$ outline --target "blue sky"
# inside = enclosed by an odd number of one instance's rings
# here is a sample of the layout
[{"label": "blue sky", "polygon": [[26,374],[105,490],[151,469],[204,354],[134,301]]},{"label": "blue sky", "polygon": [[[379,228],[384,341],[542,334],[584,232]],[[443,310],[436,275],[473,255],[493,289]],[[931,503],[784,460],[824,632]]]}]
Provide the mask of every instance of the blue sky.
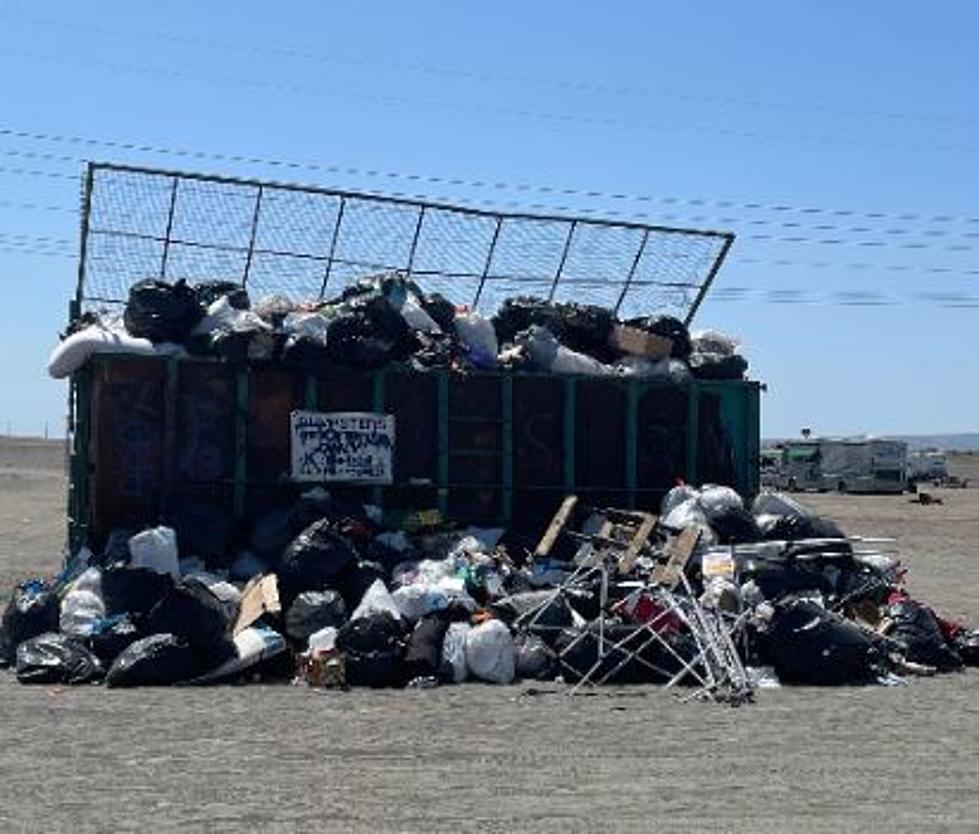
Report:
[{"label": "blue sky", "polygon": [[[754,377],[769,383],[762,406],[765,435],[793,435],[803,424],[825,433],[907,433],[979,430],[979,97],[978,6],[972,2],[674,3],[498,3],[132,3],[0,2],[0,269],[6,292],[0,311],[0,349],[5,395],[0,402],[0,431],[60,433],[65,413],[65,386],[45,377],[46,358],[63,326],[75,280],[81,159],[113,160],[381,191],[407,191],[447,200],[733,230],[739,238],[696,322],[740,336]],[[221,160],[219,154],[304,163],[293,167]],[[489,183],[481,187],[410,178],[416,175]]]}]

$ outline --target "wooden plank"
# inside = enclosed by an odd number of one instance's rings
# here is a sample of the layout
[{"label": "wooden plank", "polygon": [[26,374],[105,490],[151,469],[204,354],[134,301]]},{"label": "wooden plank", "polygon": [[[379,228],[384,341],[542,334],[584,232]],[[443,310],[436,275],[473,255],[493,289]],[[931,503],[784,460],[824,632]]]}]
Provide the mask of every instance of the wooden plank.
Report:
[{"label": "wooden plank", "polygon": [[549,555],[562,531],[567,524],[578,502],[578,496],[570,495],[565,498],[536,549],[534,558],[545,558]]},{"label": "wooden plank", "polygon": [[671,590],[678,584],[681,573],[686,567],[699,541],[702,532],[699,527],[689,527],[684,530],[669,544],[669,557],[666,563],[657,566],[652,573],[651,581]]},{"label": "wooden plank", "polygon": [[647,542],[657,523],[657,517],[649,513],[635,513],[636,517],[641,520],[635,534],[624,552],[619,559],[618,568],[620,574],[629,574],[633,569],[640,552]]}]

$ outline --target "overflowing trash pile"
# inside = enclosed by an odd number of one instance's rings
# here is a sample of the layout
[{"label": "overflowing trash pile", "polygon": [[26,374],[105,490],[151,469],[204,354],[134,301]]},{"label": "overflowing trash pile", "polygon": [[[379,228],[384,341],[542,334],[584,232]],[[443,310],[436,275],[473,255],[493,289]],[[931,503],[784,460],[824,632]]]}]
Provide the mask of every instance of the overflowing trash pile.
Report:
[{"label": "overflowing trash pile", "polygon": [[682,322],[669,316],[653,316],[621,322],[606,308],[523,297],[508,299],[491,319],[436,294],[425,294],[416,283],[403,275],[391,273],[360,279],[329,300],[297,304],[282,296],[265,297],[253,305],[239,284],[218,282],[190,285],[181,280],[171,283],[149,279],[133,285],[123,313],[86,313],[52,352],[48,367],[51,376],[62,379],[84,365],[91,355],[102,352],[213,356],[232,361],[280,361],[290,367],[311,371],[330,365],[369,369],[401,364],[415,369],[450,368],[461,372],[497,368],[581,375],[633,377],[684,382],[690,379],[742,379],[748,367],[732,339],[714,331],[689,332]]},{"label": "overflowing trash pile", "polygon": [[109,687],[281,680],[317,687],[429,687],[475,681],[506,685],[516,680],[563,680],[571,690],[604,684],[653,683],[675,688],[682,695],[742,703],[762,686],[895,683],[905,676],[949,671],[979,663],[979,632],[945,620],[905,591],[903,570],[887,541],[848,537],[834,524],[780,493],[762,493],[749,506],[727,487],[678,486],[666,494],[659,514],[589,507],[569,496],[538,543],[499,529],[455,529],[434,511],[384,518],[378,508],[343,502],[319,488],[251,523],[246,547],[232,553],[197,555],[168,527],[114,531],[96,552],[82,547],[54,580],[34,578],[15,587],[0,626],[0,659],[23,683],[74,684],[104,682]]}]

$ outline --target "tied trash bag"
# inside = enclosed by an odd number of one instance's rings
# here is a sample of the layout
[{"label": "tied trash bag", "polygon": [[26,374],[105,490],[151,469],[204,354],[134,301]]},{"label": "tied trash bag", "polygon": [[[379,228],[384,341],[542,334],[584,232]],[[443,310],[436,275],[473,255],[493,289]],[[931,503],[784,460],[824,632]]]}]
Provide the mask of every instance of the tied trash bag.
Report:
[{"label": "tied trash bag", "polygon": [[720,486],[708,486],[701,491],[698,502],[704,513],[708,524],[721,544],[731,544],[756,542],[760,540],[761,535],[753,516],[744,509],[742,499],[732,488]]},{"label": "tied trash bag", "polygon": [[228,305],[237,310],[248,310],[251,306],[248,293],[240,284],[229,281],[210,281],[196,284],[193,288],[194,295],[201,306],[206,309],[223,297],[227,298]]},{"label": "tied trash bag", "polygon": [[613,357],[608,342],[614,323],[614,317],[611,311],[602,307],[569,303],[552,303],[535,297],[519,297],[506,300],[492,320],[500,344],[512,342],[518,332],[537,326],[548,329],[567,349],[604,361]]},{"label": "tied trash bag", "polygon": [[205,586],[196,582],[177,585],[149,612],[145,629],[152,634],[170,634],[189,645],[214,663],[224,660],[231,651],[229,632],[230,620],[226,606]]},{"label": "tied trash bag", "polygon": [[499,684],[507,684],[513,682],[515,675],[515,656],[513,639],[507,626],[499,620],[493,619],[476,626],[466,635],[465,652],[466,664],[474,676],[488,682]]},{"label": "tied trash bag", "polygon": [[321,519],[309,525],[288,547],[283,555],[282,564],[278,571],[279,591],[284,605],[288,606],[299,593],[309,590],[321,590],[330,587],[336,577],[346,566],[357,562],[357,553],[351,543],[332,528],[330,520]]},{"label": "tied trash bag", "polygon": [[330,590],[323,591],[308,591],[300,593],[286,612],[285,621],[285,631],[289,637],[300,642],[305,642],[315,633],[326,627],[340,628],[346,620],[346,607],[342,598],[338,592]]},{"label": "tied trash bag", "polygon": [[834,521],[819,516],[790,496],[779,492],[768,491],[758,494],[752,505],[752,511],[760,532],[765,540],[782,541],[794,541],[810,538],[845,538],[845,534]]},{"label": "tied trash bag", "polygon": [[403,622],[387,611],[375,611],[346,623],[337,633],[336,646],[346,655],[346,677],[349,685],[376,688],[399,687],[405,684],[405,671],[403,659],[405,635]]},{"label": "tied trash bag", "polygon": [[95,623],[86,642],[89,648],[105,668],[109,668],[114,660],[130,645],[143,635],[131,616],[127,614],[122,614],[103,618]]},{"label": "tied trash bag", "polygon": [[947,644],[934,613],[926,607],[908,598],[902,598],[888,605],[887,616],[893,624],[887,635],[904,645],[906,659],[911,662],[931,666],[942,672],[954,671],[962,667],[963,661],[959,654]]},{"label": "tied trash bag", "polygon": [[103,666],[81,641],[67,635],[52,633],[46,633],[22,642],[17,648],[16,661],[16,672],[18,680],[25,684],[64,684],[71,685],[88,683],[100,680],[104,674]]},{"label": "tied trash bag", "polygon": [[556,676],[558,666],[557,657],[548,645],[538,636],[531,634],[519,634],[514,638],[515,658],[515,673],[517,678],[528,680],[551,680]]},{"label": "tied trash bag", "polygon": [[105,617],[106,611],[101,589],[101,570],[93,567],[87,569],[74,580],[62,599],[60,607],[59,628],[63,634],[79,637],[84,637],[90,635],[96,623]]},{"label": "tied trash bag", "polygon": [[873,683],[884,670],[884,658],[873,638],[855,624],[826,610],[816,602],[803,598],[790,598],[774,604],[772,617],[759,639],[759,648],[763,659],[774,668],[780,681],[814,686],[857,685]]},{"label": "tied trash bag", "polygon": [[139,532],[129,540],[129,548],[132,566],[149,568],[163,574],[169,574],[175,579],[180,577],[178,551],[175,531],[171,527],[160,526]]},{"label": "tied trash bag", "polygon": [[198,657],[192,648],[172,634],[163,633],[150,635],[131,644],[114,661],[106,677],[106,684],[110,687],[165,686],[187,681],[204,671]]},{"label": "tied trash bag", "polygon": [[16,660],[16,651],[20,643],[44,633],[57,631],[59,624],[59,604],[57,596],[44,581],[35,579],[21,583],[16,587],[0,622],[0,661],[5,665],[13,664]]},{"label": "tied trash bag", "polygon": [[124,312],[125,327],[132,336],[145,338],[154,343],[167,342],[184,343],[194,327],[204,315],[204,311],[193,289],[182,279],[172,284],[154,279],[147,279],[134,284],[130,289],[128,302]]},{"label": "tied trash bag", "polygon": [[439,615],[424,617],[418,621],[409,638],[405,656],[406,679],[411,680],[416,678],[437,676],[441,665],[443,645],[450,623]]},{"label": "tied trash bag", "polygon": [[134,617],[142,617],[148,614],[155,605],[173,589],[174,581],[169,573],[160,573],[149,568],[121,565],[105,569],[102,573],[101,583],[107,616],[130,614]]},{"label": "tied trash bag", "polygon": [[444,681],[458,684],[462,683],[467,679],[469,672],[466,656],[466,644],[468,635],[473,628],[468,622],[452,622],[444,634],[439,671],[439,678]]}]

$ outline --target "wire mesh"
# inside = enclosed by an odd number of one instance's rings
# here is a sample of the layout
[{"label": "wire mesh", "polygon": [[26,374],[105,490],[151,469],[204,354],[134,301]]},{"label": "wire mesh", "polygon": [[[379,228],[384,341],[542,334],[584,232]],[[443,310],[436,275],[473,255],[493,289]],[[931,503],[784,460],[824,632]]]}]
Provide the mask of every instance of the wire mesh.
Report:
[{"label": "wire mesh", "polygon": [[735,237],[729,233],[565,217],[550,217],[487,211],[422,201],[285,184],[91,162],[88,169],[77,297],[81,308],[125,302],[131,285],[145,278],[234,281],[256,297],[276,293],[298,302],[328,298],[363,276],[389,270],[409,275],[427,292],[439,292],[454,302],[492,313],[508,296],[526,295],[614,307],[622,317],[664,313],[690,321]]}]

